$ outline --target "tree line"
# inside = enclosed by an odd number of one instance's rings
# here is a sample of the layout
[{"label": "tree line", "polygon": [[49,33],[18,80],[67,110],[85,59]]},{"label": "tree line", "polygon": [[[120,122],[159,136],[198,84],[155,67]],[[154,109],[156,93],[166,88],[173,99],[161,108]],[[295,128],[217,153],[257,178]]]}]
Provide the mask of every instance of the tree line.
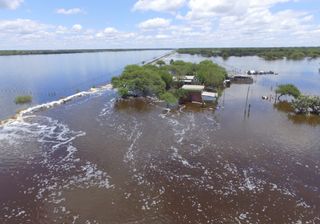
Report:
[{"label": "tree line", "polygon": [[89,53],[108,52],[112,52],[131,51],[136,51],[155,50],[173,50],[170,48],[146,48],[140,49],[136,48],[138,49],[69,49],[49,50],[0,50],[0,56],[20,55],[31,55],[60,54],[66,54],[85,53]]},{"label": "tree line", "polygon": [[178,53],[183,54],[200,55],[206,57],[222,57],[226,59],[231,56],[241,57],[244,56],[258,56],[267,60],[275,60],[282,59],[286,58],[292,60],[300,60],[306,58],[314,59],[320,57],[320,47],[280,47],[278,48],[182,48],[177,50]]}]

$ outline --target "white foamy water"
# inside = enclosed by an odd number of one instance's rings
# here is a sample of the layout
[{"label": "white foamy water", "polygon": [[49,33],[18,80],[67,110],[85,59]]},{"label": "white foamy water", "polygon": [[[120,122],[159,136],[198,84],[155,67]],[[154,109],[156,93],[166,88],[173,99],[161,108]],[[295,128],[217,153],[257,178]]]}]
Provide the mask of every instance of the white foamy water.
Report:
[{"label": "white foamy water", "polygon": [[[114,186],[110,182],[111,177],[104,171],[99,169],[97,165],[89,161],[81,160],[78,155],[78,150],[73,144],[74,140],[87,134],[82,131],[73,131],[67,125],[60,122],[49,117],[32,115],[24,115],[28,112],[23,112],[18,120],[12,121],[0,127],[0,145],[5,146],[1,148],[2,162],[12,164],[12,172],[19,172],[23,174],[24,170],[18,171],[26,165],[33,167],[38,170],[32,171],[32,176],[27,176],[26,181],[32,182],[32,186],[28,187],[22,184],[17,188],[25,195],[35,195],[35,202],[37,201],[41,204],[45,204],[53,209],[53,214],[58,220],[72,214],[72,211],[65,204],[66,200],[64,192],[79,189],[87,189],[91,188],[108,190]],[[7,203],[0,205],[5,212],[4,217],[4,222],[12,222],[12,220],[23,216],[23,220],[27,220],[29,216],[29,208],[21,208],[15,211],[15,201],[8,201]],[[28,113],[35,110],[31,108]]]},{"label": "white foamy water", "polygon": [[[222,127],[218,116],[208,109],[198,112],[188,111],[187,106],[175,111],[166,110],[156,103],[135,105],[128,101],[120,103],[114,98],[108,100],[104,97],[94,99],[87,112],[88,119],[82,124],[77,125],[78,119],[70,119],[70,126],[45,116],[25,115],[20,119],[3,126],[0,132],[0,142],[16,148],[18,156],[26,152],[20,147],[22,142],[29,149],[28,144],[34,144],[35,151],[30,151],[30,157],[24,156],[19,161],[27,160],[31,164],[38,164],[39,171],[33,174],[30,179],[36,185],[24,188],[26,194],[34,194],[37,202],[43,202],[48,208],[52,208],[55,222],[60,223],[68,219],[70,223],[100,223],[96,220],[109,220],[105,214],[104,206],[98,213],[97,217],[89,219],[83,215],[96,211],[93,207],[103,204],[117,216],[124,211],[128,213],[128,219],[121,218],[114,222],[127,223],[153,222],[148,217],[160,218],[165,223],[177,223],[171,220],[179,219],[183,223],[188,223],[188,218],[192,217],[193,223],[218,223],[223,219],[236,223],[254,223],[258,216],[267,219],[270,212],[286,204],[302,212],[300,216],[293,216],[291,224],[303,219],[309,221],[314,208],[312,203],[299,194],[299,190],[294,184],[297,179],[287,176],[273,176],[279,173],[283,175],[281,164],[273,167],[277,172],[270,171],[269,163],[256,157],[265,152],[263,147],[273,150],[272,146],[263,143],[255,144],[252,138],[248,137],[245,146],[236,144],[227,138],[218,137]],[[27,207],[5,204],[6,214],[11,220],[15,217],[27,217],[29,213]],[[83,194],[83,198],[95,199],[89,202],[82,201],[81,205],[77,206],[77,198]],[[79,111],[76,107],[71,106],[62,112],[73,114]],[[302,161],[295,165],[306,169],[312,168]],[[68,202],[67,192],[77,192],[72,195],[72,203]],[[310,183],[311,186],[303,185],[317,193],[318,189]],[[73,204],[80,212],[73,212],[68,203]],[[80,157],[80,150],[84,150],[87,157]],[[84,131],[72,131],[71,127],[78,127]],[[15,207],[19,207],[19,211],[9,212]],[[89,108],[86,105],[75,104],[82,108]],[[215,214],[217,207],[224,210]],[[278,198],[278,200],[263,201],[270,198]],[[287,209],[285,214],[290,214],[291,210]],[[84,137],[88,142],[81,141]],[[97,163],[104,167],[107,173]],[[241,201],[245,197],[248,201]],[[97,108],[91,108],[93,104]]]},{"label": "white foamy water", "polygon": [[67,97],[63,98],[59,100],[53,101],[46,103],[34,106],[26,109],[19,112],[12,118],[2,121],[0,121],[0,126],[4,125],[8,123],[13,122],[22,118],[23,116],[32,114],[36,112],[50,109],[69,102],[81,97],[88,96],[96,94],[100,94],[107,90],[111,90],[112,89],[112,85],[110,84],[106,84],[108,85],[101,86],[97,88],[91,88],[91,89],[87,91],[83,91]]}]

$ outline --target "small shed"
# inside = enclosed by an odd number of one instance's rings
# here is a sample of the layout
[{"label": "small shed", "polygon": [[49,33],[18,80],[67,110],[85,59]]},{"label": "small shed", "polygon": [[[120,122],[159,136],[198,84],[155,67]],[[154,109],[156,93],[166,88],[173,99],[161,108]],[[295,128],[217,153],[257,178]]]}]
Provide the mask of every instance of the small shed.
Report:
[{"label": "small shed", "polygon": [[187,91],[188,93],[187,98],[185,100],[192,102],[202,102],[202,93],[205,87],[206,86],[200,85],[184,85],[183,84],[182,89]]},{"label": "small shed", "polygon": [[202,92],[201,97],[202,95],[202,100],[208,102],[213,102],[218,96],[218,94],[213,92],[204,92],[206,91]]}]

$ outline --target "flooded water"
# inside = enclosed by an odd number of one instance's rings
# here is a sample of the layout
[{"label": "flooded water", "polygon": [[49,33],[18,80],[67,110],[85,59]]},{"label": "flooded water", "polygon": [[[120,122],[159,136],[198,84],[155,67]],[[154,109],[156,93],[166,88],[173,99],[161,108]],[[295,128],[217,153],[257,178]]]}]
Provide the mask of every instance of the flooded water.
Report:
[{"label": "flooded water", "polygon": [[[27,113],[19,119],[0,127],[0,223],[188,223],[320,223],[320,126],[315,118],[304,119],[288,116],[286,104],[274,106],[274,102],[262,100],[261,95],[271,95],[277,83],[296,83],[303,92],[320,95],[320,76],[315,69],[319,61],[265,62],[255,57],[242,58],[231,58],[227,61],[212,59],[219,62],[246,69],[275,70],[280,76],[256,76],[252,85],[236,84],[225,90],[216,108],[202,108],[197,105],[187,105],[176,111],[167,111],[160,102],[144,99],[116,102],[116,93],[110,89],[104,89],[46,111]],[[184,60],[195,61],[202,58],[183,56]],[[182,56],[174,55],[175,59]]]},{"label": "flooded water", "polygon": [[[157,50],[159,51],[149,50],[144,51],[131,51],[71,54],[49,55],[2,56],[0,58],[0,120],[7,118],[13,115],[19,110],[35,105],[51,101],[74,94],[80,91],[86,90],[94,86],[100,85],[110,81],[113,76],[120,74],[125,65],[130,64],[135,64],[150,60],[156,57],[163,55],[170,51]],[[33,101],[31,105],[16,105],[14,102],[16,97],[22,95],[32,95]]]}]

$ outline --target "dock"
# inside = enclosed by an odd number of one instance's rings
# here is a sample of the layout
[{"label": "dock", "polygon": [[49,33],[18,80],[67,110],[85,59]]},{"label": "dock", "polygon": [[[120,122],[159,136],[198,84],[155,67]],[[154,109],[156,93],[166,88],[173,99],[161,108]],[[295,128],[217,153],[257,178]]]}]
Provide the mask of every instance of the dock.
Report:
[{"label": "dock", "polygon": [[230,76],[230,79],[232,83],[240,83],[249,84],[253,83],[253,79],[251,75],[245,75],[241,74],[239,75],[234,75]]}]

